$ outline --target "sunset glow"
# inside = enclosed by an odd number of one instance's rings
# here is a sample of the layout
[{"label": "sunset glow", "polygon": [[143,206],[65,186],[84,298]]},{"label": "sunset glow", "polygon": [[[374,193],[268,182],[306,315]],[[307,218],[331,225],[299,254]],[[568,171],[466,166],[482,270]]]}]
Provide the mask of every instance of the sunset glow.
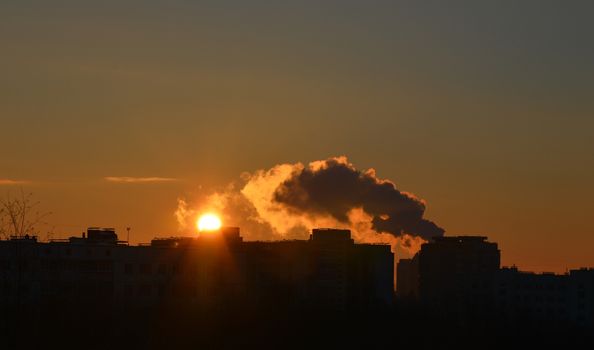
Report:
[{"label": "sunset glow", "polygon": [[196,226],[197,224],[198,231],[202,232],[203,231],[214,231],[220,229],[221,225],[221,221],[219,217],[217,215],[210,213],[206,213],[208,214],[203,214],[197,221]]},{"label": "sunset glow", "polygon": [[594,0],[448,1],[187,1],[92,1],[0,1],[0,127],[0,291],[0,345],[0,349],[81,347],[106,349],[267,348],[385,349],[390,348],[509,348],[526,342],[535,350],[549,347],[594,349],[594,42]]}]

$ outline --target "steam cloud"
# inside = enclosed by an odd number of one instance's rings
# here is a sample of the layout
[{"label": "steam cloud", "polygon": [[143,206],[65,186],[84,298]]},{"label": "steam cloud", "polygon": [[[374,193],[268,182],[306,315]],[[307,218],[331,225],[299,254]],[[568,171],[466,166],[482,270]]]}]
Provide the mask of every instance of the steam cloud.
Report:
[{"label": "steam cloud", "polygon": [[343,223],[349,223],[349,212],[354,208],[362,208],[364,212],[372,216],[372,228],[378,232],[386,232],[398,236],[405,233],[425,239],[442,235],[445,231],[432,222],[423,218],[425,203],[408,193],[398,191],[392,182],[378,179],[373,169],[363,172],[358,170],[343,157],[312,163],[309,167],[297,170],[275,190],[273,200],[284,205],[288,211],[297,215],[329,215]]},{"label": "steam cloud", "polygon": [[225,224],[241,226],[243,237],[249,240],[266,240],[306,238],[311,228],[319,227],[350,228],[356,241],[371,243],[387,243],[412,251],[418,250],[421,244],[432,237],[444,235],[444,230],[423,217],[427,204],[410,193],[399,191],[392,182],[378,178],[374,169],[363,171],[357,169],[343,156],[312,162],[305,167],[302,163],[277,165],[268,170],[259,170],[253,173],[244,173],[239,182],[231,184],[222,191],[206,194],[199,192],[193,196],[193,200],[179,199],[176,216],[182,230],[192,230],[197,215],[206,211],[216,211],[222,216]]}]

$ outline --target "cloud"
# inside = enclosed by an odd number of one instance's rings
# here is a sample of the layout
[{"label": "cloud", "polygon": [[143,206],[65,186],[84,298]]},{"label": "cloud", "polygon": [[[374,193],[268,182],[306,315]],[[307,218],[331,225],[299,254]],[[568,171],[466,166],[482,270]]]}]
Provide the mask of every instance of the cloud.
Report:
[{"label": "cloud", "polygon": [[443,235],[444,231],[434,223],[423,218],[426,203],[410,193],[398,190],[392,181],[377,178],[374,168],[363,171],[357,169],[343,156],[310,163],[308,167],[295,169],[288,178],[277,187],[273,195],[273,200],[284,206],[286,210],[297,215],[317,215],[330,216],[342,223],[350,223],[349,213],[354,209],[360,208],[371,217],[372,229],[378,232],[383,232],[398,236],[407,234],[425,239]]},{"label": "cloud", "polygon": [[5,186],[18,185],[26,184],[30,183],[29,181],[21,180],[4,179],[0,179],[0,185],[7,185]]},{"label": "cloud", "polygon": [[181,231],[194,229],[196,219],[201,213],[213,211],[222,216],[225,225],[240,226],[245,240],[307,239],[311,228],[330,227],[350,229],[356,241],[367,243],[388,243],[407,251],[417,251],[422,243],[433,237],[443,235],[445,230],[424,217],[426,202],[408,192],[400,191],[392,181],[378,178],[374,169],[358,170],[344,157],[335,157],[309,163],[279,164],[271,168],[243,174],[239,180],[216,192],[200,192],[179,200],[176,216]]},{"label": "cloud", "polygon": [[103,178],[107,181],[117,183],[150,183],[169,182],[174,182],[180,180],[175,178],[157,177],[115,177],[112,176]]}]

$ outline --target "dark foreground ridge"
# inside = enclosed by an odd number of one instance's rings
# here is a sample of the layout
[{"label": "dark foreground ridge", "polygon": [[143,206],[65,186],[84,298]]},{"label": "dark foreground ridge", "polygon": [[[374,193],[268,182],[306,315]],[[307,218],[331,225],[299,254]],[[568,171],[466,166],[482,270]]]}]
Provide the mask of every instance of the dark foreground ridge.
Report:
[{"label": "dark foreground ridge", "polygon": [[499,248],[484,237],[439,237],[424,245],[413,259],[400,261],[398,265],[398,292],[394,294],[394,258],[388,245],[354,244],[348,230],[314,229],[308,241],[243,242],[238,228],[228,228],[196,238],[190,237],[157,239],[146,245],[132,246],[120,241],[113,229],[90,228],[83,236],[60,241],[40,242],[28,235],[0,242],[0,333],[9,347],[54,346],[84,348],[180,348],[184,347],[227,348],[245,347],[274,348],[366,348],[404,346],[427,347],[431,346],[462,347],[466,345],[497,348],[521,340],[530,340],[534,344],[582,345],[592,341],[594,306],[594,270],[575,270],[566,275],[528,274],[512,269],[500,269]]}]

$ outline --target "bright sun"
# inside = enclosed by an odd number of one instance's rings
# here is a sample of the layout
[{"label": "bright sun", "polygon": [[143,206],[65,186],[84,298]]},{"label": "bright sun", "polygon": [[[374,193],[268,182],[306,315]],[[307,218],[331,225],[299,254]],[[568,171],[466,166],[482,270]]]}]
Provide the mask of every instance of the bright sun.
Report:
[{"label": "bright sun", "polygon": [[199,231],[211,231],[218,230],[221,226],[221,222],[220,218],[216,215],[211,213],[206,213],[208,214],[203,214],[197,221],[197,227]]}]

